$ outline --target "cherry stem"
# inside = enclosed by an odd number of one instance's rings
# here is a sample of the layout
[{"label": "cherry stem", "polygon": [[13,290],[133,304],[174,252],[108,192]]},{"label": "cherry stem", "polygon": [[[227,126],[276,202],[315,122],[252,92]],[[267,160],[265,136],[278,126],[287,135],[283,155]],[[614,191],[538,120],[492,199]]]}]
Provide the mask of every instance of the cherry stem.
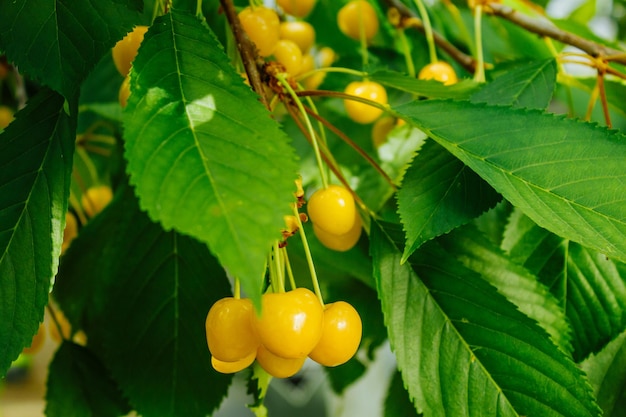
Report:
[{"label": "cherry stem", "polygon": [[598,90],[606,125],[610,128],[612,128],[612,124],[610,116],[610,112],[608,106],[604,81],[604,72],[598,68],[597,82]]},{"label": "cherry stem", "polygon": [[407,68],[407,72],[410,77],[415,78],[416,76],[416,71],[411,53],[411,50],[409,45],[407,39],[405,32],[405,29],[401,28],[396,28],[397,34],[400,41]]},{"label": "cherry stem", "polygon": [[585,115],[585,119],[586,121],[590,121],[591,120],[592,112],[598,97],[599,93],[599,87],[597,83],[596,83],[591,93],[589,101],[587,106],[587,110]]},{"label": "cherry stem", "polygon": [[362,71],[354,70],[349,68],[341,67],[325,67],[321,68],[318,68],[298,75],[296,78],[298,80],[304,79],[316,73],[323,72],[329,73],[330,72],[335,72],[348,74],[357,76],[363,78],[367,77],[369,73]]},{"label": "cherry stem", "polygon": [[257,93],[262,104],[270,111],[270,107],[264,92],[263,86],[261,79],[259,69],[263,64],[262,59],[258,56],[256,48],[243,29],[235,8],[231,0],[220,0],[220,4],[226,16],[233,34],[245,69],[252,89]]},{"label": "cherry stem", "polygon": [[58,319],[54,310],[54,307],[53,309],[49,303],[46,307],[59,334],[63,340],[67,341],[66,335],[63,332],[63,330],[59,320]]},{"label": "cherry stem", "polygon": [[427,10],[424,5],[422,0],[414,0],[415,5],[418,9],[423,23],[425,36],[427,41],[429,52],[430,62],[434,63],[438,61],[437,56],[432,27]]},{"label": "cherry stem", "polygon": [[241,297],[241,287],[240,280],[237,276],[234,280],[234,298],[236,299],[240,299]]},{"label": "cherry stem", "polygon": [[482,38],[482,22],[483,6],[480,4],[475,7],[474,22],[475,42],[476,47],[477,63],[474,75],[474,81],[480,83],[484,83],[486,80],[485,76],[484,55],[483,45]]},{"label": "cherry stem", "polygon": [[362,157],[376,170],[395,191],[397,188],[393,181],[381,167],[368,154],[351,139],[339,129],[333,125],[327,120],[316,114],[307,109],[310,114],[319,121],[324,124],[324,126],[330,130],[341,139],[345,142],[351,147]]},{"label": "cherry stem", "polygon": [[289,280],[290,286],[292,290],[296,289],[297,287],[293,273],[288,255],[288,252],[286,247],[282,247],[284,248],[281,248],[283,258],[284,258],[287,271],[287,275]]},{"label": "cherry stem", "polygon": [[[352,189],[340,170],[338,165],[334,159],[331,153],[324,143],[320,143],[320,148],[322,152],[322,156],[327,166],[333,173],[347,190],[351,191],[356,203],[360,206],[362,210],[373,216],[375,215]],[[294,111],[291,106],[287,106],[287,108],[294,120],[309,142],[313,141],[309,136],[298,118],[295,117]]]},{"label": "cherry stem", "polygon": [[328,182],[324,168],[319,148],[317,137],[310,120],[299,97],[286,79],[284,74],[278,74],[276,78],[278,79],[281,84],[289,94],[299,111],[299,115],[304,119],[305,125],[308,132],[312,139],[311,143],[313,147],[320,176],[321,181],[324,188],[328,188]]},{"label": "cherry stem", "polygon": [[444,5],[452,16],[456,26],[460,31],[461,36],[465,41],[470,52],[474,55],[476,53],[474,44],[471,36],[458,8],[449,0],[443,0]]},{"label": "cherry stem", "polygon": [[[307,112],[314,115],[314,117],[318,120],[319,136],[320,142],[317,144],[321,143],[326,146],[327,141],[324,123],[320,119],[319,113],[317,109],[313,100],[309,97],[304,97],[308,105]],[[325,173],[327,178],[330,177],[330,170],[327,164],[325,167]],[[312,113],[311,112],[308,108],[312,109]]]},{"label": "cherry stem", "polygon": [[280,242],[276,241],[273,246],[272,254],[274,265],[275,273],[278,283],[278,288],[280,292],[285,292],[285,288],[284,271],[283,263],[281,257],[281,252],[279,248],[279,243]]},{"label": "cherry stem", "polygon": [[294,203],[293,208],[293,213],[297,220],[299,232],[310,273],[313,287],[314,291],[320,302],[323,307],[324,305],[324,301],[321,292],[312,256],[304,228],[299,216],[299,213],[296,205]]}]

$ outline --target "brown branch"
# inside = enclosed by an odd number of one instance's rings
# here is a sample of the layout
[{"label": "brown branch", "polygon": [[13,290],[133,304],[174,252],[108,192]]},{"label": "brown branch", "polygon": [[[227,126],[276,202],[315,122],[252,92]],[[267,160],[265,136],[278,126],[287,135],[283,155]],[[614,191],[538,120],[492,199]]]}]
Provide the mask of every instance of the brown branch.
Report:
[{"label": "brown branch", "polygon": [[493,2],[487,4],[485,10],[496,16],[503,18],[520,27],[528,31],[538,35],[551,38],[565,44],[573,46],[585,52],[595,58],[610,58],[611,61],[626,65],[626,53],[581,37],[572,33],[559,28],[546,18],[538,18],[525,15],[508,6]]},{"label": "brown branch", "polygon": [[[456,61],[466,70],[471,73],[474,73],[477,64],[474,58],[464,53],[451,43],[445,39],[442,35],[435,31],[433,31],[433,36],[435,43],[440,49],[444,51],[452,58]],[[423,33],[425,32],[422,20],[417,17],[414,13],[398,0],[385,0],[389,8],[395,8],[400,13],[401,21],[400,23],[401,27],[410,27],[418,30]],[[410,19],[410,22],[408,26],[403,25],[402,21],[406,21]]]},{"label": "brown branch", "polygon": [[237,46],[239,52],[251,86],[254,91],[259,95],[260,100],[265,107],[270,111],[270,105],[264,93],[264,90],[259,69],[263,67],[263,61],[256,52],[256,47],[246,34],[242,27],[232,0],[220,0],[221,6],[226,16],[235,39]]}]

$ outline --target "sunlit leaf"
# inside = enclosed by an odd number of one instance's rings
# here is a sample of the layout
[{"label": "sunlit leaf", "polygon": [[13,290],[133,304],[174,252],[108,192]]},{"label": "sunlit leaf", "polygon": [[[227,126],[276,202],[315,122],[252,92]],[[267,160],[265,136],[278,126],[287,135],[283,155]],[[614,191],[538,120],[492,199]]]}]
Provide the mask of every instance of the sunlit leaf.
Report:
[{"label": "sunlit leaf", "polygon": [[406,385],[418,411],[430,416],[600,416],[600,411],[595,403],[585,376],[569,358],[552,343],[546,333],[474,272],[453,260],[434,242],[424,245],[410,257],[408,263],[400,264],[404,237],[390,226],[384,230],[378,225],[372,224],[372,252],[376,280],[391,343]]},{"label": "sunlit leaf", "polygon": [[75,138],[75,115],[68,116],[63,109],[64,99],[53,91],[45,90],[30,100],[26,108],[17,113],[17,118],[0,136],[0,350],[0,375],[4,375],[10,364],[29,343],[36,332],[42,319],[51,282],[57,270],[69,194],[69,187]]},{"label": "sunlit leaf", "polygon": [[131,181],[136,187],[142,208],[167,229],[173,228],[207,243],[220,262],[232,275],[240,278],[245,290],[254,302],[259,302],[266,255],[273,241],[280,238],[280,231],[284,226],[283,216],[290,213],[297,172],[294,153],[286,136],[232,66],[209,28],[194,15],[174,10],[158,18],[146,35],[133,66],[130,99],[124,115],[126,154]]}]

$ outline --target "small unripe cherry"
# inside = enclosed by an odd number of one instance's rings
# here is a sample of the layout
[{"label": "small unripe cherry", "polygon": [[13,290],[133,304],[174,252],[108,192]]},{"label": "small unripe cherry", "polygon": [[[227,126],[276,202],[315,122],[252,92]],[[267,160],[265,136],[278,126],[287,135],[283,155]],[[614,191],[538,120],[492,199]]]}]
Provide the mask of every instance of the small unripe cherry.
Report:
[{"label": "small unripe cherry", "polygon": [[378,32],[379,28],[379,21],[376,12],[369,2],[365,0],[353,0],[341,8],[337,16],[338,25],[341,32],[352,39],[361,40],[361,32],[364,36],[367,41],[371,40]]},{"label": "small unripe cherry", "polygon": [[14,111],[10,107],[2,105],[0,105],[0,131],[4,130],[13,120],[14,118]]},{"label": "small unripe cherry", "polygon": [[[370,100],[382,104],[387,104],[387,96],[386,89],[381,85],[372,81],[354,81],[349,84],[344,91],[347,94]],[[373,106],[365,103],[353,100],[344,100],[344,106],[349,117],[354,121],[358,123],[365,124],[373,122],[383,113],[382,109]]]}]

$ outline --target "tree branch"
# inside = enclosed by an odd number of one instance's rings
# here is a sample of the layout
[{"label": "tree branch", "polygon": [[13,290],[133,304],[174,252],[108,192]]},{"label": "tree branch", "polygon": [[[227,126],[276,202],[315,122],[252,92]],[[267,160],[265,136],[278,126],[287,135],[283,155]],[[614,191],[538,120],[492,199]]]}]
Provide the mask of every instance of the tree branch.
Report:
[{"label": "tree branch", "polygon": [[518,26],[538,35],[551,38],[565,44],[573,46],[585,52],[595,58],[605,58],[610,57],[612,62],[614,62],[626,65],[626,52],[614,49],[607,46],[589,40],[559,28],[546,18],[536,18],[525,15],[508,6],[493,2],[487,4],[484,11],[488,11],[492,14],[505,19]]},{"label": "tree branch", "polygon": [[[474,73],[477,64],[474,58],[466,54],[449,42],[441,35],[437,32],[433,30],[433,35],[435,43],[440,49],[444,51],[470,73]],[[418,30],[423,33],[425,33],[424,27],[421,19],[418,17],[402,3],[398,0],[385,0],[385,2],[389,8],[395,8],[399,13],[401,18],[400,27],[410,27]]]},{"label": "tree branch", "polygon": [[226,16],[238,47],[237,48],[239,52],[251,86],[253,90],[257,93],[262,104],[269,110],[270,106],[264,93],[264,90],[259,69],[263,67],[263,61],[256,52],[256,47],[246,34],[242,27],[232,0],[220,0],[221,6]]}]

